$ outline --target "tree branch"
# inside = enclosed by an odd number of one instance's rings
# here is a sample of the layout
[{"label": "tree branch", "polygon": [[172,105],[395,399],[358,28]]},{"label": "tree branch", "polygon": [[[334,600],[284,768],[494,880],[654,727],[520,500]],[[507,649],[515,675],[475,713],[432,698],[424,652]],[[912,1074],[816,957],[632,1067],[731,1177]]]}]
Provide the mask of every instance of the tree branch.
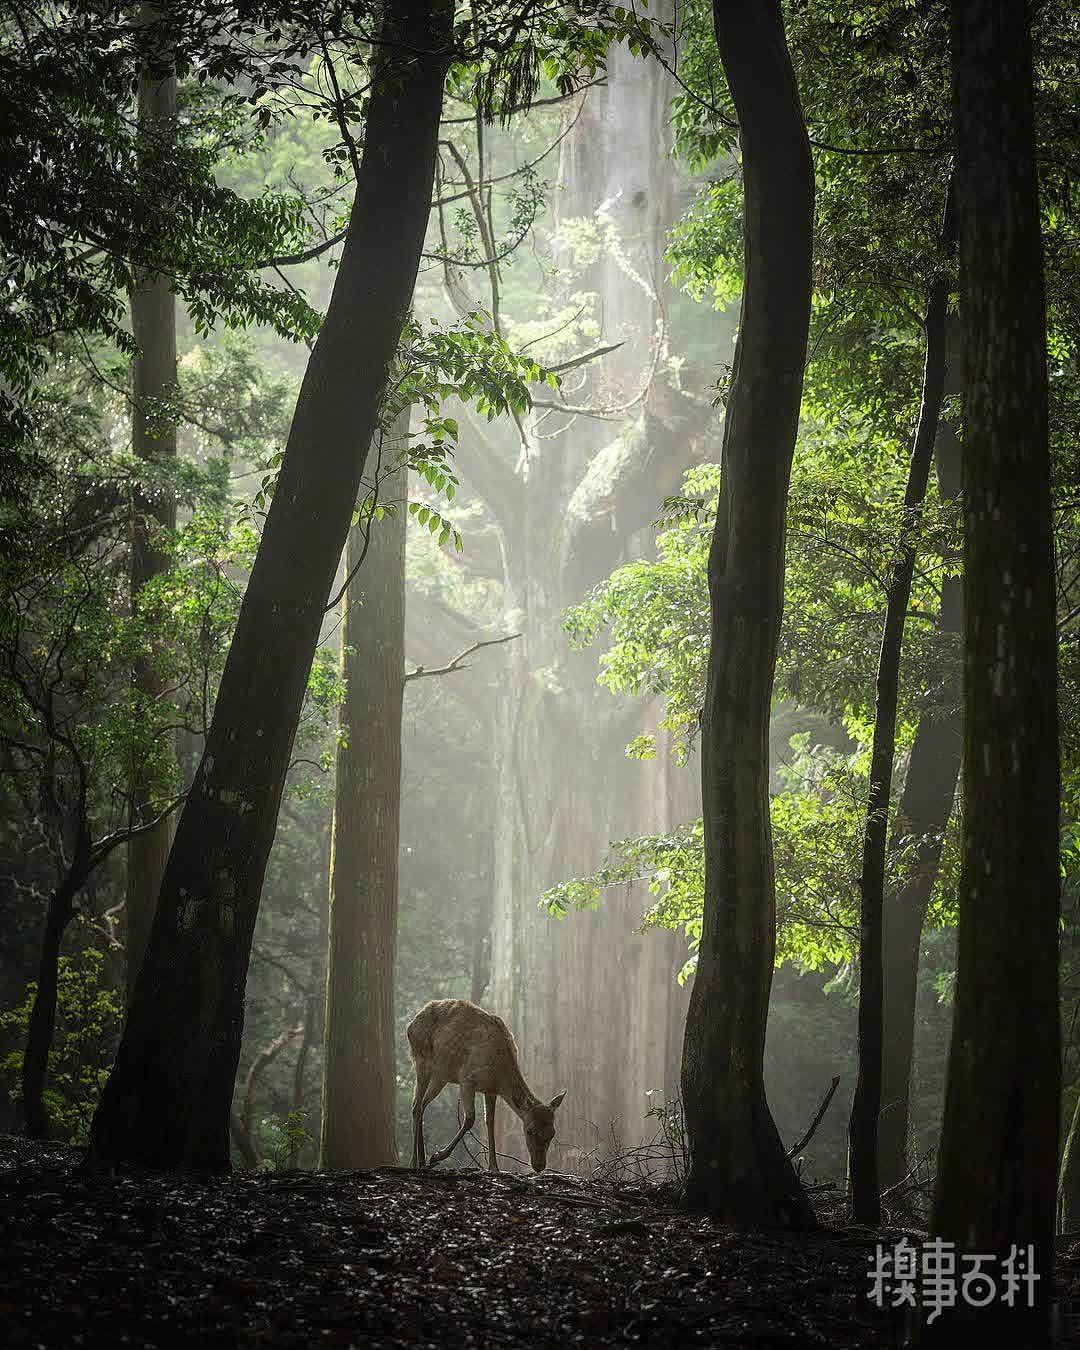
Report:
[{"label": "tree branch", "polygon": [[463,664],[466,658],[481,649],[506,643],[521,636],[519,632],[493,639],[478,640],[444,666],[430,669],[420,665],[413,671],[405,674],[404,683],[419,679],[443,675],[470,668]]}]

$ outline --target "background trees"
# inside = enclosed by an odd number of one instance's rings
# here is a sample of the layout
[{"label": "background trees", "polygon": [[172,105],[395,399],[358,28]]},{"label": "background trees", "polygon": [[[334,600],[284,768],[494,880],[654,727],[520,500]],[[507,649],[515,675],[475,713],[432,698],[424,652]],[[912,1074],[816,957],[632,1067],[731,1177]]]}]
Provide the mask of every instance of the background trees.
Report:
[{"label": "background trees", "polygon": [[[301,737],[290,749],[274,703],[282,810],[256,832],[268,855],[254,931],[236,1093],[220,1090],[213,1129],[220,1162],[229,1120],[237,1163],[316,1165],[321,1077],[349,1086],[322,1048],[359,1043],[342,1012],[379,987],[382,1106],[356,1121],[390,1158],[394,1110],[407,1095],[400,1025],[428,996],[471,995],[508,1013],[532,1077],[568,1090],[557,1165],[585,1172],[643,1140],[678,1115],[679,1051],[688,993],[707,950],[705,839],[695,785],[710,625],[706,571],[723,481],[716,463],[730,386],[725,355],[743,294],[744,190],[732,103],[705,5],[679,6],[677,34],[604,9],[553,21],[531,5],[458,13],[433,146],[432,203],[407,322],[386,349],[415,413],[402,517],[376,520],[372,548],[407,522],[407,669],[404,700],[395,1027],[388,1026],[388,961],[323,1022],[330,814],[349,757],[337,740],[339,613],[323,611],[346,577],[318,514],[327,595],[309,607]],[[45,914],[82,820],[91,841],[125,840],[142,815],[133,785],[164,810],[181,802],[196,774],[257,543],[279,554],[281,586],[301,585],[303,548],[281,546],[282,492],[330,486],[282,465],[288,410],[330,294],[352,276],[347,232],[361,145],[373,134],[370,75],[380,47],[362,10],[335,27],[323,11],[220,23],[230,7],[172,6],[162,42],[178,74],[177,115],[151,152],[135,120],[137,76],[166,74],[145,33],[103,15],[100,32],[59,11],[5,33],[4,66],[33,108],[21,124],[35,151],[0,139],[24,190],[0,201],[0,241],[20,302],[1,317],[15,472],[4,463],[6,652],[35,699],[4,675],[0,908],[12,941],[0,964],[7,1079],[16,1089],[28,1062],[45,1127],[80,1131],[113,1049],[115,1018],[81,1042],[64,1009],[111,994],[134,964],[122,921],[130,872],[117,846],[85,878],[58,938]],[[799,1137],[834,1072],[843,1087],[799,1165],[803,1178],[844,1173],[843,1111],[854,1083],[853,1016],[869,965],[860,869],[873,781],[874,868],[883,881],[883,1080],[879,1146],[885,1209],[911,1202],[936,1142],[952,991],[959,811],[953,805],[959,749],[959,310],[951,299],[936,474],[915,529],[904,491],[923,382],[925,297],[943,298],[940,231],[952,150],[945,7],[805,5],[787,12],[791,52],[816,161],[817,197],[808,358],[786,513],[784,605],[768,734],[768,809],[776,877],[778,958],[763,1076],[784,1144]],[[1034,28],[1042,239],[1046,255],[1060,699],[1075,704],[1075,243],[1068,14],[1043,5]],[[179,303],[177,388],[163,421],[176,426],[176,464],[140,460],[129,428],[155,402],[132,394],[134,345],[124,319],[127,290],[145,275],[164,277]],[[1063,715],[1064,1000],[1075,996],[1075,720]],[[893,718],[874,684],[890,591],[903,629]],[[170,570],[140,584],[127,535],[136,502],[163,515],[148,535]],[[60,1033],[51,1059],[22,1055],[37,986],[46,1012],[55,970]],[[367,463],[355,494],[334,488],[336,519],[366,521],[380,474]],[[325,391],[354,436],[356,388],[351,365]],[[875,714],[895,761],[886,785],[871,758]],[[233,710],[271,670],[251,655]],[[1065,1082],[1075,1080],[1075,1020],[1065,1018]],[[219,320],[256,325],[246,342],[209,332]],[[341,929],[339,972],[368,954]],[[258,630],[275,650],[295,635],[275,618]],[[912,587],[900,614],[892,578],[910,562]],[[391,942],[392,884],[385,883],[379,931]],[[49,698],[78,759],[49,731]],[[365,621],[363,566],[349,618]],[[249,920],[257,869],[246,869]]]}]

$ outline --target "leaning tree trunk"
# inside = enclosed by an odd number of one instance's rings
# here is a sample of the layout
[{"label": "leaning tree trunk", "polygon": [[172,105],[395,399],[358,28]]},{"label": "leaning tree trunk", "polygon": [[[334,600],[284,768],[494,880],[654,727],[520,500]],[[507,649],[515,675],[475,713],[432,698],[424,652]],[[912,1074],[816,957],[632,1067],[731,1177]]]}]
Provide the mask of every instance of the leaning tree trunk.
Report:
[{"label": "leaning tree trunk", "polygon": [[[878,1123],[879,1184],[884,1191],[904,1180],[908,1173],[910,1097],[921,937],[956,791],[962,748],[961,685],[957,646],[962,624],[962,580],[957,577],[943,577],[936,630],[942,649],[935,675],[935,688],[924,696],[894,825],[894,844],[913,837],[913,856],[904,882],[885,896],[883,928],[883,1018],[882,1105]],[[956,422],[946,417],[940,422],[935,450],[938,488],[942,500],[956,499],[961,489],[961,449]],[[948,318],[946,396],[961,393],[956,318]]]},{"label": "leaning tree trunk", "polygon": [[925,1332],[928,1345],[1049,1346],[1060,1098],[1060,1037],[1058,997],[1059,793],[1055,599],[1048,434],[1045,315],[1028,7],[1018,1],[951,0],[951,29],[960,264],[960,311],[965,340],[964,443],[964,809],[959,907],[956,1003],[933,1217],[933,1232],[968,1253],[1005,1258],[1032,1248],[1037,1281],[1031,1308],[1022,1283],[1013,1307],[996,1300],[980,1310],[963,1301],[942,1313]]},{"label": "leaning tree trunk", "polygon": [[[903,638],[917,552],[915,532],[925,498],[944,393],[946,366],[946,320],[949,278],[940,272],[929,284],[924,324],[926,344],[921,406],[911,453],[898,551],[890,573],[875,689],[875,714],[862,855],[859,961],[860,981],[858,1019],[858,1071],[849,1124],[850,1168],[853,1221],[871,1227],[879,1226],[881,1214],[877,1148],[882,1086],[883,1008],[883,963],[882,940],[886,858]],[[952,227],[947,221],[942,237],[947,242]]]},{"label": "leaning tree trunk", "polygon": [[713,11],[716,40],[740,123],[745,201],[745,275],[741,322],[725,423],[720,501],[709,560],[711,635],[701,739],[705,861],[704,913],[698,965],[686,1026],[682,1081],[690,1160],[683,1201],[731,1222],[810,1228],[816,1221],[776,1130],[765,1096],[762,1059],[775,947],[775,893],[768,799],[768,723],[783,602],[786,503],[799,415],[810,307],[814,188],[813,166],[778,0],[742,7],[716,0]]},{"label": "leaning tree trunk", "polygon": [[[139,268],[130,296],[132,329],[137,351],[133,364],[132,443],[134,454],[153,468],[174,461],[177,449],[176,427],[171,406],[176,384],[176,304],[167,276]],[[171,817],[131,840],[127,847],[126,932],[126,996],[129,1004],[151,927],[155,905],[169,851],[172,828]],[[176,527],[175,496],[170,486],[136,487],[133,496],[130,587],[133,608],[144,586],[167,569],[169,562],[156,535]],[[158,80],[144,72],[138,87],[138,121],[144,162],[155,156],[164,142],[175,135],[177,84],[175,73]],[[140,826],[160,814],[153,779],[138,762],[131,767],[131,823]],[[132,677],[139,696],[149,704],[159,700],[166,686],[151,655],[137,659]],[[143,5],[142,20],[152,25],[159,14],[155,7]]]},{"label": "leaning tree trunk", "polygon": [[452,10],[448,0],[394,0],[386,6],[350,223],[330,305],[301,387],[281,471],[225,668],[204,752],[171,850],[149,944],[115,1065],[92,1125],[91,1156],[101,1162],[219,1170],[228,1169],[228,1117],[241,1040],[245,981],[261,887],[312,658],[392,363],[411,299],[429,211]]},{"label": "leaning tree trunk", "polygon": [[[407,471],[403,464],[380,478],[379,501],[395,506],[393,514],[350,529],[345,557],[346,577],[359,565],[370,528],[370,542],[363,564],[342,598],[342,672],[347,692],[340,713],[330,865],[329,937],[326,987],[321,1164],[322,1169],[361,1169],[396,1164],[396,1056],[393,988],[397,926],[404,634]],[[407,411],[384,440],[379,453],[386,470],[402,457],[408,426]]]}]

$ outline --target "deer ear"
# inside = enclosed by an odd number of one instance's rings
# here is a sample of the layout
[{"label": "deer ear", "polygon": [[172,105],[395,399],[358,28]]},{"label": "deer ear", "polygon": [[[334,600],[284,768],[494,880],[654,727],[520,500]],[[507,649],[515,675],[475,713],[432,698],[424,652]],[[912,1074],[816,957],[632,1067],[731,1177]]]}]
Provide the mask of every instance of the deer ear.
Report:
[{"label": "deer ear", "polygon": [[556,1110],[560,1106],[564,1099],[566,1094],[565,1090],[556,1096],[549,1101],[549,1106],[552,1111]]}]

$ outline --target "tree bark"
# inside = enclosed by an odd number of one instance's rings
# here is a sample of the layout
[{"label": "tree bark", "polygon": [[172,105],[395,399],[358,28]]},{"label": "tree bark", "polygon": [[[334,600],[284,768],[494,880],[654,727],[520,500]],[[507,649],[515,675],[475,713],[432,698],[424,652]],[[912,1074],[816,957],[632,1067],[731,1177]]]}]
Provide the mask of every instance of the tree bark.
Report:
[{"label": "tree bark", "polygon": [[685,1034],[682,1083],[690,1157],[683,1202],[730,1222],[810,1229],[816,1220],[780,1140],[766,1100],[763,1077],[765,1031],[775,949],[775,894],[768,800],[768,722],[783,602],[786,507],[792,457],[798,426],[810,309],[814,187],[813,166],[778,0],[742,7],[715,0],[713,12],[717,45],[738,115],[743,159],[745,268],[742,314],[724,430],[721,493],[709,561],[711,636],[701,740],[705,854],[703,930]]},{"label": "tree bark", "polygon": [[[714,422],[710,409],[697,404],[695,424],[681,415],[689,402],[656,377],[644,401],[665,301],[657,269],[667,230],[678,214],[679,179],[670,156],[672,78],[658,62],[641,62],[621,46],[610,51],[606,81],[569,110],[560,155],[556,261],[569,292],[595,292],[605,342],[624,341],[620,350],[583,369],[573,403],[626,408],[623,422],[578,418],[564,436],[547,433],[570,422],[554,413],[533,439],[505,447],[506,465],[519,465],[514,494],[488,464],[459,460],[465,484],[494,499],[503,550],[504,624],[523,637],[508,647],[493,729],[495,776],[490,982],[485,998],[513,1029],[526,1074],[544,1096],[567,1090],[551,1165],[573,1169],[585,1155],[638,1144],[654,1133],[645,1093],[677,1082],[678,1047],[670,1060],[666,1025],[676,1021],[680,1044],[685,995],[674,979],[685,959],[685,945],[670,933],[635,933],[643,907],[641,890],[609,892],[598,907],[558,924],[537,909],[537,897],[555,882],[593,870],[613,841],[697,816],[696,799],[669,816],[669,774],[662,756],[646,766],[625,757],[625,743],[639,729],[640,713],[596,684],[597,653],[572,650],[562,625],[564,611],[623,559],[640,555],[652,545],[652,531],[633,532],[678,485]],[[618,244],[586,264],[570,257],[568,220],[594,217],[601,201]],[[674,12],[664,0],[653,17],[671,18]],[[677,770],[691,790],[693,776]],[[508,1152],[521,1152],[512,1135]]]},{"label": "tree bark", "polygon": [[[130,295],[132,331],[138,350],[133,365],[132,451],[150,464],[174,461],[177,451],[176,426],[169,408],[176,390],[176,301],[165,276],[140,269]],[[127,847],[126,934],[126,1002],[130,1001],[147,942],[171,840],[171,818],[131,840]],[[130,588],[132,605],[137,607],[140,590],[169,567],[169,561],[156,538],[157,532],[176,528],[175,495],[169,487],[150,488],[137,487],[133,494]],[[175,135],[177,84],[175,74],[156,80],[144,72],[139,81],[137,113],[144,157],[156,154],[155,142]],[[152,798],[161,796],[140,764],[132,765],[131,820],[137,827],[160,813]],[[150,704],[161,697],[165,684],[151,659],[137,659],[133,675],[136,690]],[[140,21],[152,25],[159,15],[155,6],[143,5]]]},{"label": "tree bark", "polygon": [[965,1252],[1006,1258],[1031,1246],[1037,1276],[1032,1307],[1023,1284],[1012,1308],[996,1301],[981,1310],[959,1301],[926,1330],[927,1345],[1049,1346],[1060,1099],[1060,1036],[1058,994],[1059,792],[1055,602],[1048,438],[1045,301],[1034,127],[1030,24],[1026,4],[951,0],[951,22],[961,306],[965,343],[964,446],[964,813],[959,901],[957,992],[932,1230]]},{"label": "tree bark", "polygon": [[[885,896],[883,928],[883,1030],[882,1105],[878,1123],[879,1185],[883,1191],[905,1179],[909,1171],[909,1107],[921,935],[954,800],[961,759],[962,730],[960,665],[952,645],[958,642],[962,624],[962,579],[948,576],[942,580],[940,605],[936,627],[943,649],[936,675],[936,687],[924,695],[894,826],[894,845],[906,836],[916,839],[910,871],[902,884]],[[935,451],[939,494],[943,500],[957,497],[961,489],[961,448],[956,423],[946,418],[940,422]],[[962,393],[956,317],[948,318],[946,395]]]},{"label": "tree bark", "polygon": [[[342,598],[342,671],[347,691],[340,712],[330,866],[330,897],[321,1142],[322,1169],[360,1169],[396,1164],[396,1048],[393,987],[397,928],[402,708],[405,667],[404,637],[407,470],[403,465],[382,478],[379,500],[395,504],[394,514],[372,522],[370,543],[363,566]],[[401,458],[409,425],[407,410],[381,448],[382,463],[388,467]],[[365,526],[350,529],[345,558],[346,576],[358,563],[365,545]]]},{"label": "tree bark", "polygon": [[203,755],[170,853],[147,953],[139,976],[116,1063],[93,1122],[90,1157],[99,1162],[215,1170],[228,1169],[228,1121],[242,1029],[244,986],[261,887],[313,653],[413,288],[429,211],[452,10],[448,0],[396,0],[388,5],[374,73],[352,214],[330,305],[303,380],[278,481],[228,657]]},{"label": "tree bark", "polygon": [[[946,365],[946,316],[949,286],[947,275],[938,273],[928,287],[924,326],[926,343],[921,407],[911,452],[900,543],[890,574],[875,690],[875,713],[862,856],[859,960],[858,1071],[849,1124],[849,1150],[853,1221],[871,1227],[879,1226],[881,1213],[877,1148],[882,1086],[883,1008],[883,961],[882,942],[886,860],[902,643],[916,559],[915,531],[925,498],[944,393]],[[948,219],[942,234],[946,242],[952,229]]]}]

